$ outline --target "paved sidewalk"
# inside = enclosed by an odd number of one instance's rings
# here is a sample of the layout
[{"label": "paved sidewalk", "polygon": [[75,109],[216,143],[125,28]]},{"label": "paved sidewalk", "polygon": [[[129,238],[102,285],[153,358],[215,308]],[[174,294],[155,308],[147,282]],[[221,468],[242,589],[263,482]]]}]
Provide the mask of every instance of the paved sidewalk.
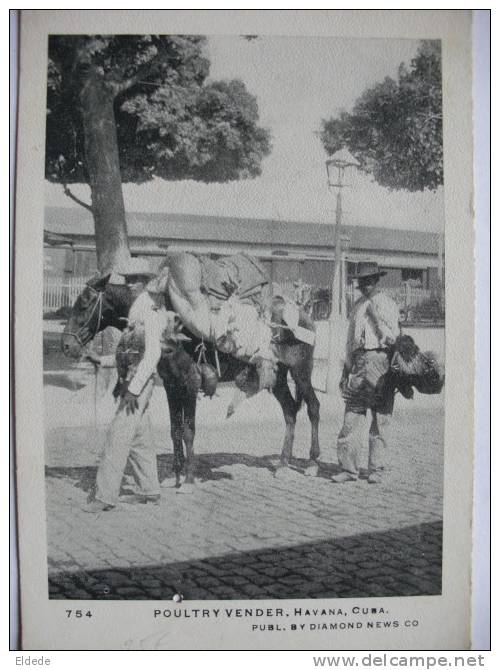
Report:
[{"label": "paved sidewalk", "polygon": [[[223,388],[219,399],[200,401],[196,441],[198,483],[191,494],[173,487],[171,445],[166,418],[166,402],[161,388],[156,390],[153,407],[160,474],[163,482],[161,506],[120,504],[111,512],[91,516],[81,510],[94,481],[97,458],[105,439],[104,429],[109,417],[99,420],[97,434],[91,424],[89,387],[82,388],[80,401],[72,390],[47,386],[49,429],[46,436],[46,472],[50,594],[52,598],[169,599],[177,592],[190,599],[341,597],[436,594],[441,590],[441,540],[443,457],[443,410],[441,398],[422,397],[414,403],[397,399],[394,421],[394,439],[383,484],[370,486],[365,479],[342,485],[332,484],[328,476],[336,471],[335,438],[341,424],[341,406],[322,395],[320,438],[322,449],[320,477],[306,477],[300,471],[309,448],[309,424],[304,409],[299,416],[296,433],[296,470],[274,471],[284,432],[279,406],[267,392],[259,395],[229,421],[221,419],[232,391]],[[72,411],[85,398],[81,416]],[[57,418],[53,405],[58,397]]]}]

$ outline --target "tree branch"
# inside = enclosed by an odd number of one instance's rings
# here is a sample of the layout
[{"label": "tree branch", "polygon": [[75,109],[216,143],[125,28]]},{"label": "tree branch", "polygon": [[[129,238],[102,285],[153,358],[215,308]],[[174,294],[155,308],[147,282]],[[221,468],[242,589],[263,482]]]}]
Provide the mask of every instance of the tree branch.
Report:
[{"label": "tree branch", "polygon": [[71,192],[67,185],[63,183],[64,184],[62,184],[65,195],[67,196],[75,202],[91,212],[93,212],[93,210],[92,206],[85,202],[81,200]]},{"label": "tree branch", "polygon": [[151,78],[151,70],[153,66],[152,61],[149,61],[138,68],[138,69],[134,75],[126,79],[120,81],[112,80],[108,80],[108,84],[112,90],[113,94],[115,97],[139,83],[159,86],[159,83],[143,81],[149,75]]},{"label": "tree branch", "polygon": [[62,154],[57,161],[57,169],[59,174],[59,178],[64,191],[65,195],[81,206],[88,210],[88,211],[93,212],[92,206],[85,202],[81,200],[71,192],[67,184],[64,173],[64,166],[66,162]]}]

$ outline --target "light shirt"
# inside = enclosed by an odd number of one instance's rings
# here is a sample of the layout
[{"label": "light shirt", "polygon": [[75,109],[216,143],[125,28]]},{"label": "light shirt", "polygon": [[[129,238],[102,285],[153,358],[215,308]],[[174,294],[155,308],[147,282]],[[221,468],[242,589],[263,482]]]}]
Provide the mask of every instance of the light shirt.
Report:
[{"label": "light shirt", "polygon": [[348,365],[350,364],[352,353],[359,349],[369,350],[386,348],[395,341],[400,332],[399,323],[399,307],[386,293],[376,291],[370,298],[363,296],[356,301],[350,317],[348,331],[346,352]]},{"label": "light shirt", "polygon": [[133,394],[138,396],[155,371],[161,356],[161,343],[164,332],[167,328],[171,329],[173,313],[167,311],[160,296],[156,299],[145,290],[136,299],[132,305],[129,314],[129,327],[142,324],[144,328],[145,340],[145,349],[144,354],[127,389]]}]

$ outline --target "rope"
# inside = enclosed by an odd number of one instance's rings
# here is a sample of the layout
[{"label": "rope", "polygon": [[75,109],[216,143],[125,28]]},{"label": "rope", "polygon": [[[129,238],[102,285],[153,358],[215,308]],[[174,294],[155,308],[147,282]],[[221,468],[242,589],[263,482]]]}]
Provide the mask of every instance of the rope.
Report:
[{"label": "rope", "polygon": [[[198,366],[202,363],[208,364],[206,354],[207,348],[203,338],[201,342],[195,349],[195,353],[198,352],[197,364]],[[214,355],[215,363],[217,374],[220,379],[221,373],[218,351],[214,344]]]},{"label": "rope", "polygon": [[218,351],[215,345],[214,346],[214,355],[215,359],[216,367],[217,374],[220,379],[221,376],[221,372],[219,358]]},{"label": "rope", "polygon": [[98,384],[98,365],[94,364],[94,425],[95,439],[97,439],[98,431],[98,402],[97,398]]},{"label": "rope", "polygon": [[[100,366],[97,363],[93,362],[94,374],[94,426],[95,440],[101,442],[98,439],[98,432],[99,428],[98,417],[98,379]],[[102,356],[104,352],[104,333],[102,330],[100,333],[100,351],[98,355]],[[101,322],[99,320],[98,324]]]},{"label": "rope", "polygon": [[221,374],[220,363],[216,344],[215,331],[213,323],[213,319],[211,316],[210,323],[210,336],[213,344],[214,350],[214,357],[216,366],[216,370],[218,378],[221,379]]},{"label": "rope", "polygon": [[195,349],[195,353],[198,352],[197,365],[200,365],[200,363],[207,363],[206,356],[206,348],[203,338],[201,342]]}]

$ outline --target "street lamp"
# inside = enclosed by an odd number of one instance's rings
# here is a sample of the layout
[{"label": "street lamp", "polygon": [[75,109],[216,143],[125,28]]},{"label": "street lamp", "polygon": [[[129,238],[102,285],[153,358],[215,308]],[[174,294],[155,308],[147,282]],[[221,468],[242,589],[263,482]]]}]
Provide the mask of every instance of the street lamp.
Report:
[{"label": "street lamp", "polygon": [[333,154],[330,158],[326,160],[327,179],[329,188],[335,187],[340,188],[344,186],[343,181],[345,170],[350,167],[359,168],[360,164],[354,156],[345,148],[343,148]]},{"label": "street lamp", "polygon": [[340,275],[340,267],[342,259],[341,241],[342,237],[342,189],[345,185],[344,180],[346,171],[353,168],[359,168],[360,164],[356,159],[347,149],[343,148],[332,155],[326,162],[328,188],[336,190],[336,214],[334,234],[334,268],[331,286],[331,308],[329,322],[329,353],[328,370],[326,384],[326,390],[328,394],[336,392],[338,377],[338,371],[336,363],[339,359],[339,342],[343,340],[343,320],[345,320],[345,303]]}]

